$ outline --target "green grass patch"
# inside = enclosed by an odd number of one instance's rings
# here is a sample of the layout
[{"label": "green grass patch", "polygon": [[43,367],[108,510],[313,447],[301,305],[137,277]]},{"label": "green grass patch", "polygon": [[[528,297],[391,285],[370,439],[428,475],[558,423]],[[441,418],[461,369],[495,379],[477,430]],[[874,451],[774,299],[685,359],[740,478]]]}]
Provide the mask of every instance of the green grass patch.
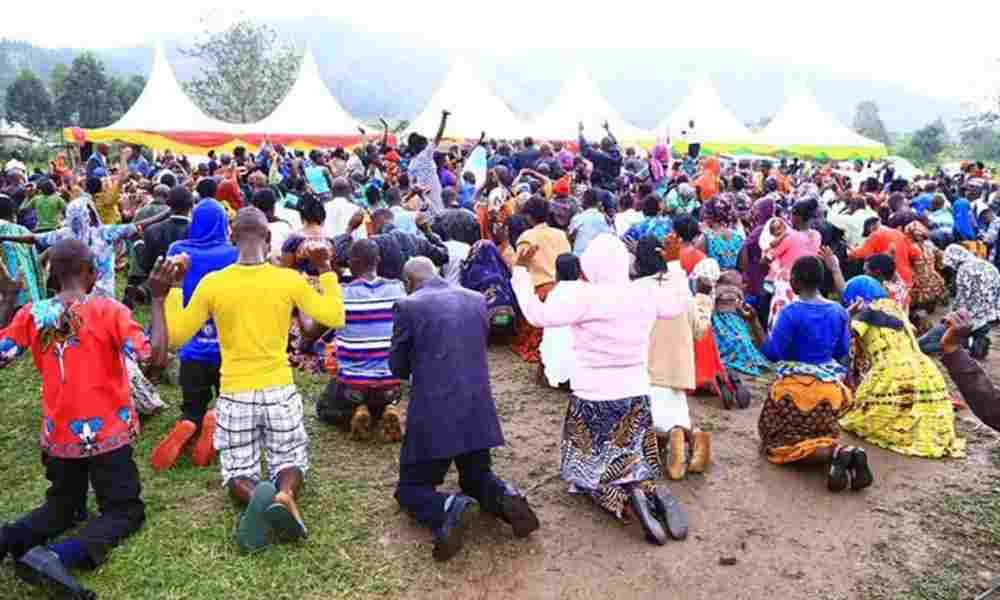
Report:
[{"label": "green grass patch", "polygon": [[[402,519],[392,494],[398,470],[399,445],[350,441],[346,435],[315,420],[315,401],[327,379],[301,376],[296,379],[306,403],[307,427],[311,437],[311,468],[301,506],[311,535],[305,543],[275,546],[253,556],[241,555],[231,539],[240,511],[221,488],[218,466],[197,470],[183,456],[174,470],[159,474],[153,473],[148,462],[153,448],[175,423],[181,400],[177,387],[158,386],[162,396],[169,406],[164,413],[143,422],[143,433],[136,447],[136,460],[140,468],[147,519],[141,531],[114,550],[108,561],[96,572],[80,572],[81,580],[104,600],[151,599],[254,600],[356,598],[398,595],[418,574],[432,568],[429,542],[393,544],[379,541],[390,527],[396,528]],[[0,467],[5,484],[0,492],[0,523],[12,520],[42,503],[47,486],[41,464],[38,437],[40,422],[40,381],[29,354],[0,371],[0,396],[4,401],[4,425],[0,430]],[[39,590],[17,582],[9,559],[0,564],[0,598],[46,598]],[[145,323],[149,311],[139,310],[136,317]],[[92,492],[88,509],[94,514],[97,507]]]},{"label": "green grass patch", "polygon": [[892,531],[887,541],[874,545],[866,561],[869,573],[863,585],[865,600],[962,600],[972,598],[989,588],[991,578],[1000,574],[1000,489],[994,476],[981,476],[962,486],[939,487],[903,504],[897,511],[887,511],[895,517],[890,524]]}]

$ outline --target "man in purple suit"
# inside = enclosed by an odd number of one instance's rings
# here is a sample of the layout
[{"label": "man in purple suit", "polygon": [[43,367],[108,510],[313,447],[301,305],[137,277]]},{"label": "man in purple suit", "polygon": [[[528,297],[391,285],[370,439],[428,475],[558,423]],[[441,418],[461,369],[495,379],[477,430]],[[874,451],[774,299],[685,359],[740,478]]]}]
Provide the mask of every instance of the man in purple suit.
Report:
[{"label": "man in purple suit", "polygon": [[[487,354],[488,322],[484,295],[451,285],[437,275],[437,269],[429,259],[420,257],[407,261],[403,274],[410,296],[396,301],[390,363],[393,374],[402,380],[412,379],[406,429],[401,449],[399,480],[395,496],[401,506],[434,532],[433,557],[446,562],[462,548],[471,503],[478,502],[482,511],[499,517],[510,524],[516,537],[525,537],[540,526],[537,518],[521,492],[497,478],[491,470],[491,449],[505,444],[490,388]],[[442,483],[453,461],[457,465],[462,494],[438,494],[435,488]]]}]

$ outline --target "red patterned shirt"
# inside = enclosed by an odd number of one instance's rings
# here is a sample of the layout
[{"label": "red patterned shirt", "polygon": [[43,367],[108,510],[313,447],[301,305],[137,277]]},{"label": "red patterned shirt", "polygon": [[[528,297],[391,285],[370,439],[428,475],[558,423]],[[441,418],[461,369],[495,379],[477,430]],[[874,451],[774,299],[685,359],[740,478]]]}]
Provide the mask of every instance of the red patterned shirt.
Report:
[{"label": "red patterned shirt", "polygon": [[51,456],[62,458],[78,458],[108,453],[131,443],[139,433],[138,415],[130,397],[130,383],[124,360],[125,353],[140,359],[148,357],[150,350],[148,339],[127,308],[112,299],[93,297],[66,307],[56,298],[24,306],[0,335],[0,365],[29,348],[42,379],[42,423],[40,437],[42,450]]}]

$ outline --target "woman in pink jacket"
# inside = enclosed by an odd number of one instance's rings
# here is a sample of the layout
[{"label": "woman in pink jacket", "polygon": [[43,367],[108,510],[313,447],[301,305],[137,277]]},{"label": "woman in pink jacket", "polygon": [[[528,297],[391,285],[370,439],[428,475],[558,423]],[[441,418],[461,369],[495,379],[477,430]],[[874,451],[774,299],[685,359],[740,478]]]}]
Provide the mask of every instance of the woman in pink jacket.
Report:
[{"label": "woman in pink jacket", "polygon": [[[665,487],[655,483],[662,475],[657,453],[658,445],[650,410],[650,383],[647,366],[651,330],[657,319],[675,317],[687,311],[690,296],[684,275],[670,275],[670,283],[651,292],[651,286],[629,280],[629,254],[624,244],[611,234],[602,234],[593,240],[579,260],[586,281],[562,282],[543,303],[535,294],[530,275],[522,265],[529,264],[535,248],[522,248],[513,275],[513,286],[524,317],[535,327],[569,326],[573,333],[576,361],[571,378],[572,393],[564,425],[561,455],[561,477],[570,484],[570,493],[588,494],[597,504],[622,520],[629,506],[639,518],[649,542],[664,545],[667,531],[677,540],[687,535],[687,515]],[[673,235],[666,245],[665,258],[676,262],[680,245]]]}]

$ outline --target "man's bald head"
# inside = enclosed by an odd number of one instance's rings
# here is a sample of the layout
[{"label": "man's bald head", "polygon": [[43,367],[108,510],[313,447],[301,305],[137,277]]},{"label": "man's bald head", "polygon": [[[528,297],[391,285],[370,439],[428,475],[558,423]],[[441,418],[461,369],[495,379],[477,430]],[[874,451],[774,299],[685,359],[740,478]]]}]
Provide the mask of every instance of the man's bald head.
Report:
[{"label": "man's bald head", "polygon": [[331,192],[333,197],[348,198],[352,195],[352,186],[350,182],[347,178],[341,176],[333,179],[331,186]]},{"label": "man's bald head", "polygon": [[233,223],[233,234],[237,241],[245,236],[262,239],[266,239],[269,231],[267,218],[263,212],[257,208],[252,206],[243,208],[238,211]]},{"label": "man's bald head", "polygon": [[437,271],[435,266],[429,258],[425,257],[416,257],[409,260],[405,265],[403,270],[403,274],[408,290],[414,291],[420,288],[429,280],[437,277]]}]

